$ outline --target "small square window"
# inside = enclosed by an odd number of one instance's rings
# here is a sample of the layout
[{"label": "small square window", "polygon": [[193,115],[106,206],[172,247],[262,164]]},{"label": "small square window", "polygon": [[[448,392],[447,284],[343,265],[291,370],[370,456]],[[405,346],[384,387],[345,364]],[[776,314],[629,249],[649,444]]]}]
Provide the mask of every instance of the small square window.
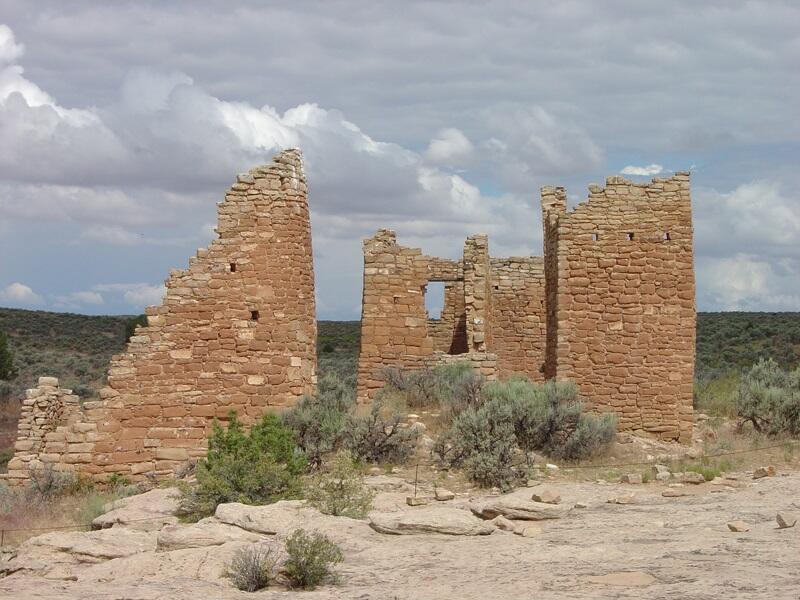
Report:
[{"label": "small square window", "polygon": [[632,232],[628,232],[627,235],[627,240],[629,241],[633,241],[634,239],[634,233]]},{"label": "small square window", "polygon": [[670,232],[664,232],[663,237],[662,239],[665,241],[669,241],[671,240],[671,236]]},{"label": "small square window", "polygon": [[599,241],[600,237],[599,232],[593,232],[592,235],[592,241]]},{"label": "small square window", "polygon": [[230,263],[230,272],[236,272],[237,267],[236,263],[232,263],[234,262]]},{"label": "small square window", "polygon": [[259,321],[260,317],[260,314],[258,310],[252,310],[250,311],[251,317],[251,321]]}]

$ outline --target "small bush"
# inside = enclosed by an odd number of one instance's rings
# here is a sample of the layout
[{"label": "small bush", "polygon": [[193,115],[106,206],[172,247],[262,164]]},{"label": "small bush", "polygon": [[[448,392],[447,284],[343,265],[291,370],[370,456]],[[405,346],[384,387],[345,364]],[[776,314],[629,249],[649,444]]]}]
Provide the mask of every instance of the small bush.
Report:
[{"label": "small bush", "polygon": [[310,504],[326,514],[337,516],[346,516],[352,518],[364,518],[371,508],[375,492],[365,485],[363,476],[349,453],[345,451],[338,454],[335,458],[330,473],[320,473],[313,477],[306,491],[306,497]]},{"label": "small bush", "polygon": [[516,471],[512,468],[516,445],[516,441],[510,406],[499,402],[491,402],[478,407],[468,408],[455,417],[451,426],[436,442],[434,450],[444,462],[453,467],[462,468],[468,477],[480,485],[488,487],[497,486],[505,489],[511,486],[517,477]]},{"label": "small bush", "polygon": [[750,423],[758,432],[773,435],[784,433],[795,435],[800,434],[800,368],[790,372],[782,370],[772,358],[766,360],[761,359],[743,376],[735,394],[735,406],[742,423]]},{"label": "small bush", "polygon": [[305,589],[312,589],[324,581],[335,581],[334,566],[343,561],[343,556],[339,547],[325,535],[318,533],[307,534],[304,529],[297,529],[286,540],[285,547],[288,557],[284,565],[286,575],[292,585]]},{"label": "small bush", "polygon": [[26,497],[32,503],[47,503],[63,496],[72,494],[81,489],[82,483],[72,472],[55,470],[50,463],[39,467],[31,468],[29,472],[29,480],[26,487]]},{"label": "small bush", "polygon": [[688,465],[684,470],[688,472],[693,472],[698,473],[702,475],[706,481],[711,481],[717,477],[721,476],[722,471],[714,466],[706,465]]},{"label": "small bush", "polygon": [[215,423],[209,441],[209,447],[206,460],[199,462],[196,469],[197,486],[187,491],[182,499],[181,514],[189,520],[196,520],[211,515],[220,503],[239,502],[247,504],[264,504],[299,495],[300,486],[299,476],[305,469],[306,461],[295,443],[293,433],[281,423],[275,415],[267,414],[245,434],[235,412],[231,412],[227,429]]},{"label": "small bush", "polygon": [[[469,406],[455,417],[449,429],[440,436],[433,450],[448,465],[463,468],[468,476],[479,485],[507,488],[518,478],[524,476],[534,451],[540,451],[559,458],[570,459],[584,458],[601,452],[613,440],[616,429],[616,418],[610,414],[599,416],[583,413],[577,394],[577,388],[573,382],[548,382],[542,385],[533,383],[523,378],[516,378],[503,382],[493,382],[485,384],[481,392],[482,404]],[[521,453],[525,463],[514,466],[514,458],[517,453]]]},{"label": "small bush", "polygon": [[408,458],[414,451],[419,435],[417,430],[401,427],[401,417],[395,413],[385,417],[383,403],[378,397],[373,403],[369,415],[362,417],[354,417],[350,426],[346,443],[349,450],[357,460],[368,462],[401,462]]},{"label": "small bush", "polygon": [[271,548],[266,545],[255,545],[237,550],[230,562],[225,567],[224,576],[230,579],[235,587],[241,591],[254,592],[266,588],[275,581],[276,575],[277,558]]},{"label": "small bush", "polygon": [[481,375],[477,374],[469,363],[463,361],[428,369],[406,371],[393,367],[383,370],[383,376],[388,388],[402,393],[409,408],[438,408],[447,422],[467,407],[479,405],[480,401],[480,391],[485,379]]},{"label": "small bush", "polygon": [[596,454],[613,441],[616,428],[616,418],[610,413],[599,416],[585,413],[578,397],[578,389],[573,381],[556,382],[551,380],[543,384],[535,384],[524,378],[515,378],[505,382],[491,382],[484,387],[483,393],[488,402],[498,402],[510,405],[517,443],[525,453],[541,451],[553,457],[572,460],[584,458]]},{"label": "small bush", "polygon": [[324,455],[337,449],[344,441],[352,419],[351,414],[354,404],[354,393],[350,386],[333,373],[320,378],[317,395],[313,397],[304,397],[291,409],[284,414],[283,419],[284,424],[294,431],[298,446],[303,451],[311,466],[315,467],[320,464]]}]

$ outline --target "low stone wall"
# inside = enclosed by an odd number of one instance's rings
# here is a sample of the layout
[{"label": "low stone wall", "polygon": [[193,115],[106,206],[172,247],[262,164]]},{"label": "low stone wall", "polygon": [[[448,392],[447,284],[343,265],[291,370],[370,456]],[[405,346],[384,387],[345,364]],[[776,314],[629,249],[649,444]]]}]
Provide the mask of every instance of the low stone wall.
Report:
[{"label": "low stone wall", "polygon": [[83,411],[78,396],[73,394],[71,390],[60,388],[58,379],[53,377],[40,377],[37,387],[26,391],[26,396],[23,400],[16,441],[14,446],[15,454],[8,464],[8,471],[5,476],[8,482],[13,485],[28,479],[30,470],[50,464],[57,468],[62,467],[65,459],[71,463],[91,460],[91,449],[96,437],[96,424],[83,423]]}]

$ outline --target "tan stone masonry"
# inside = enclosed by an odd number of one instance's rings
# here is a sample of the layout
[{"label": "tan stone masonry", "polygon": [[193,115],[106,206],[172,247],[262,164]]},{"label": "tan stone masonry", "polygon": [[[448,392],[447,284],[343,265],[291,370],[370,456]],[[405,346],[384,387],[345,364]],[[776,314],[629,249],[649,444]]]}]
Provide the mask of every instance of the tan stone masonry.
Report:
[{"label": "tan stone masonry", "polygon": [[[412,368],[461,359],[475,361],[475,356],[491,356],[481,369],[501,378],[520,373],[537,382],[547,378],[574,379],[591,409],[617,412],[621,429],[642,432],[666,439],[690,440],[692,421],[692,393],[695,352],[695,295],[689,174],[677,173],[673,177],[639,185],[618,177],[608,177],[606,187],[591,185],[589,200],[568,211],[564,188],[542,187],[544,257],[490,258],[486,235],[468,237],[461,262],[425,256],[421,250],[399,246],[393,231],[383,230],[365,242],[361,350],[358,375],[359,400],[370,400],[382,385],[381,368],[394,364]],[[445,281],[445,301],[440,320],[428,319],[423,298],[429,281]]]},{"label": "tan stone masonry", "polygon": [[[573,379],[592,410],[616,412],[621,429],[687,442],[691,436],[696,311],[689,174],[681,174],[639,185],[618,177],[608,177],[605,187],[593,184],[587,201],[568,211],[564,188],[542,187],[544,257],[491,258],[486,235],[467,237],[460,260],[437,258],[398,244],[394,231],[382,229],[364,242],[364,280],[357,394],[360,402],[372,399],[383,384],[384,367],[424,368],[465,359],[489,379],[521,374],[533,380]],[[188,269],[170,272],[162,305],[147,308],[148,326],[138,328],[124,352],[112,359],[100,399],[81,403],[53,378],[42,378],[24,400],[15,449],[6,479],[17,484],[26,480],[32,467],[49,464],[102,480],[116,473],[136,479],[168,477],[185,462],[205,455],[210,424],[235,409],[245,422],[252,422],[269,409],[288,406],[315,389],[316,323],[310,221],[301,153],[291,149],[276,156],[271,163],[240,175],[218,206],[218,238],[189,261]],[[424,304],[427,287],[431,281],[444,282],[444,306],[439,319],[430,319]]]},{"label": "tan stone masonry", "polygon": [[[218,238],[189,261],[188,269],[173,271],[166,283],[166,297],[160,306],[147,308],[148,326],[138,328],[124,353],[113,358],[108,371],[108,386],[101,391],[101,400],[78,406],[67,392],[40,386],[28,396],[36,411],[43,398],[56,398],[71,409],[70,418],[45,433],[43,444],[36,433],[42,417],[21,421],[19,439],[24,447],[35,438],[35,456],[15,456],[9,464],[9,480],[24,480],[29,461],[50,462],[101,479],[115,472],[137,478],[145,475],[166,476],[186,460],[204,455],[210,423],[234,410],[248,423],[271,407],[287,406],[314,389],[316,361],[316,321],[310,223],[305,180],[300,153],[291,149],[276,156],[272,163],[240,175],[218,207]],[[23,427],[32,427],[33,434],[23,434]]]}]

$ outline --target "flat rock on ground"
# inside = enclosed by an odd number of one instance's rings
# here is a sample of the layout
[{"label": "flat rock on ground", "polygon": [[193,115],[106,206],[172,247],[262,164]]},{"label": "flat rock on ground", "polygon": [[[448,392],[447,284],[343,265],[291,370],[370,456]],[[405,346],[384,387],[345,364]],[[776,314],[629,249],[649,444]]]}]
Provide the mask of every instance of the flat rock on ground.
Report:
[{"label": "flat rock on ground", "polygon": [[470,509],[477,515],[486,519],[492,519],[501,515],[509,519],[536,520],[558,519],[570,512],[567,507],[531,500],[529,489],[523,488],[512,493],[499,496],[479,499],[470,504]]},{"label": "flat rock on ground", "polygon": [[463,509],[447,506],[434,505],[387,513],[379,513],[373,512],[370,516],[370,526],[380,533],[400,535],[423,534],[437,534],[462,536],[489,535],[496,529],[492,524],[477,518],[468,511]]},{"label": "flat rock on ground", "polygon": [[92,528],[97,529],[111,527],[117,524],[125,525],[131,528],[145,530],[158,530],[165,524],[173,524],[179,521],[174,515],[179,505],[181,494],[177,488],[171,487],[167,488],[157,488],[141,494],[120,499],[106,506],[106,513],[92,520]]},{"label": "flat rock on ground", "polygon": [[[299,503],[218,511],[219,516],[242,525],[212,521],[250,533],[261,541],[230,541],[217,545],[176,549],[156,549],[158,532],[142,532],[120,525],[100,531],[39,536],[18,547],[16,557],[0,559],[0,598],[32,600],[251,600],[256,597],[272,600],[379,600],[393,597],[401,600],[568,599],[638,599],[711,598],[772,600],[797,597],[800,586],[800,527],[777,529],[776,513],[797,514],[800,507],[800,473],[788,472],[782,477],[766,477],[753,486],[712,494],[712,486],[692,486],[692,495],[679,498],[662,498],[663,484],[640,485],[636,504],[622,505],[605,503],[609,495],[622,495],[628,485],[560,481],[558,487],[566,505],[585,503],[587,508],[570,512],[568,518],[541,520],[533,538],[496,531],[493,535],[461,536],[436,534],[388,535],[374,531],[367,521],[323,515]],[[237,591],[221,574],[236,551],[253,543],[282,545],[288,530],[297,526],[324,532],[343,548],[344,562],[339,566],[340,583],[305,593],[278,588],[254,594]],[[427,510],[432,507],[409,508],[385,497],[381,513]],[[744,520],[751,531],[733,534],[726,525],[729,520]],[[455,501],[433,507],[465,509]],[[277,531],[272,536],[254,529]],[[520,526],[532,525],[529,521],[515,521]]]}]

